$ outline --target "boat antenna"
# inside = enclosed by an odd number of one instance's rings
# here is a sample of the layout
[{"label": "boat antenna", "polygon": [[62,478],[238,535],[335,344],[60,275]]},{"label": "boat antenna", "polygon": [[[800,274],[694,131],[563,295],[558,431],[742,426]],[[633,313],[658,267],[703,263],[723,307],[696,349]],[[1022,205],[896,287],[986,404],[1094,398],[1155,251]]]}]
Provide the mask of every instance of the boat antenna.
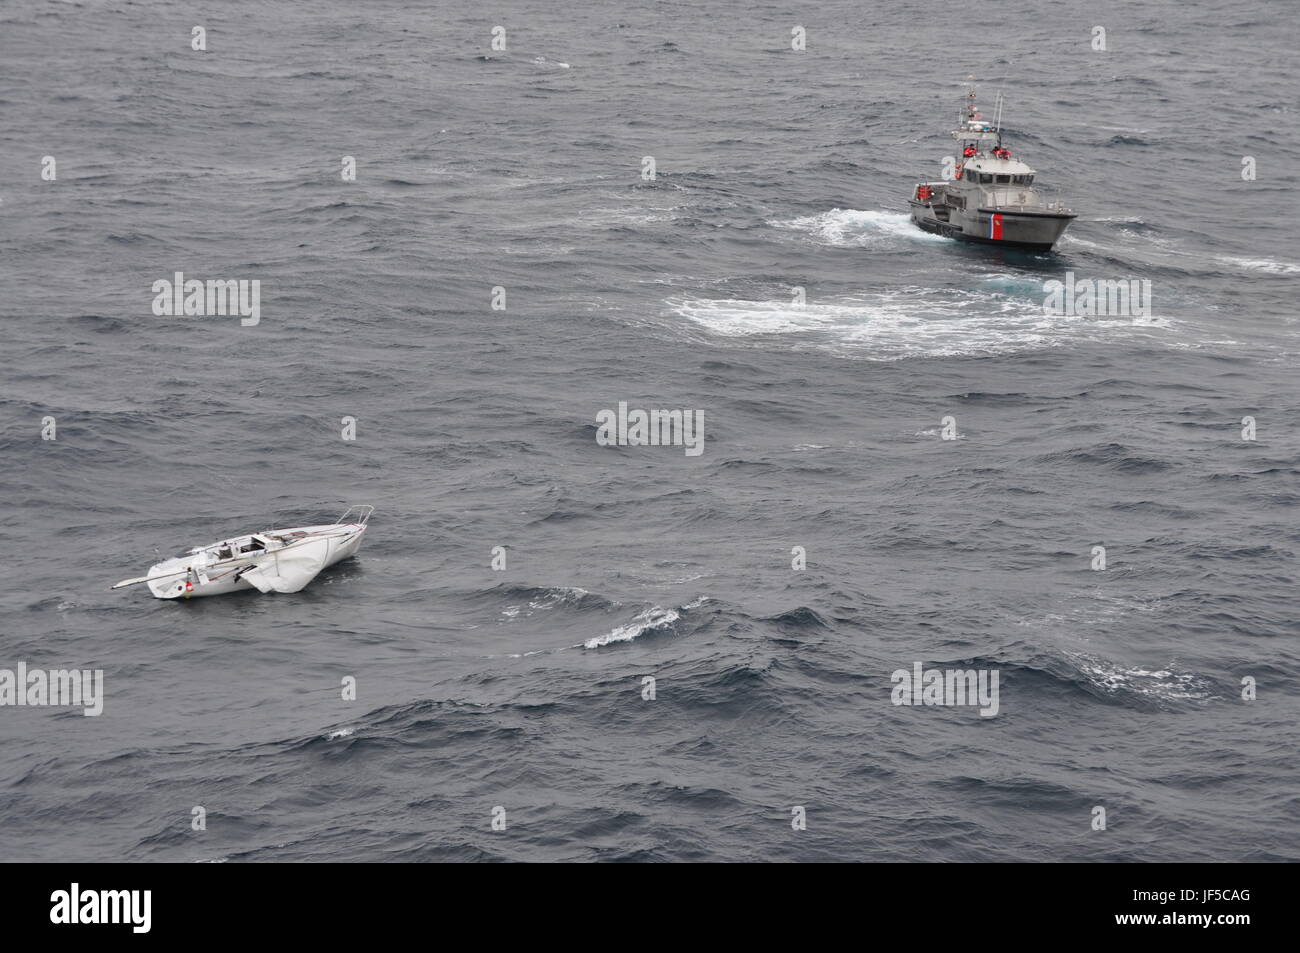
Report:
[{"label": "boat antenna", "polygon": [[995,117],[995,130],[997,133],[997,145],[999,149],[1002,147],[1002,115],[1004,99],[1003,94],[1000,90],[997,95]]}]

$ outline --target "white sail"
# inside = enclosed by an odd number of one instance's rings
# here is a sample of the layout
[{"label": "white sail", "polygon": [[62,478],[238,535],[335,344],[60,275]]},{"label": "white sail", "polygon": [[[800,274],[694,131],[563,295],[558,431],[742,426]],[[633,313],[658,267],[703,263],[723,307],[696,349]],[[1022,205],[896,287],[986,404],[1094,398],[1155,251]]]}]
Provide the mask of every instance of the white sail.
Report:
[{"label": "white sail", "polygon": [[254,567],[243,572],[240,576],[262,592],[294,593],[300,591],[318,575],[326,565],[330,549],[330,539],[324,538],[301,543],[282,551],[269,553]]}]

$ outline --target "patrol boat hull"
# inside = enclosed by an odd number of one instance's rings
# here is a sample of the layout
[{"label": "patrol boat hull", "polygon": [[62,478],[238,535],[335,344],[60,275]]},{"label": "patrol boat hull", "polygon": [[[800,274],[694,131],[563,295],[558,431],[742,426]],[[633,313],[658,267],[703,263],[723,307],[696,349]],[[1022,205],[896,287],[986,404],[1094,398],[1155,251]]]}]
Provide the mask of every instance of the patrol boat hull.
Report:
[{"label": "patrol boat hull", "polygon": [[913,223],[925,231],[964,242],[1011,247],[1038,252],[1050,251],[1076,217],[1075,213],[1001,210],[981,207],[972,212],[956,209],[946,209],[946,220],[941,220],[931,204],[913,199],[909,201]]}]

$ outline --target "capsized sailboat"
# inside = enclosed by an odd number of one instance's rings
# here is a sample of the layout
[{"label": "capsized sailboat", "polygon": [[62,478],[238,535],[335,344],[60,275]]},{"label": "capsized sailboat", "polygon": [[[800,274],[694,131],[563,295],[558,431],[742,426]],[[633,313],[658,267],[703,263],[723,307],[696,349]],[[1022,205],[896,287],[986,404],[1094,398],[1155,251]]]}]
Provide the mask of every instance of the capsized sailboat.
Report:
[{"label": "capsized sailboat", "polygon": [[153,565],[145,576],[121,581],[113,589],[144,583],[157,599],[171,599],[218,595],[249,589],[267,592],[291,593],[300,591],[326,568],[358,552],[374,507],[367,505],[350,506],[335,523],[267,531],[238,536],[194,548],[183,554]]}]

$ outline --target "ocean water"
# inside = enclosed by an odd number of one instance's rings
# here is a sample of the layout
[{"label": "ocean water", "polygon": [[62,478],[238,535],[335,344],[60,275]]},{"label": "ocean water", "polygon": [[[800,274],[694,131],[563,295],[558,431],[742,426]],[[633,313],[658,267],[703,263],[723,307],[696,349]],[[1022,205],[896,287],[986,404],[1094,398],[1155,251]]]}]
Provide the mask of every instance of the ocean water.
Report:
[{"label": "ocean water", "polygon": [[[929,28],[915,4],[539,3],[12,3],[0,8],[1,479],[6,505],[0,667],[103,669],[104,711],[0,706],[0,858],[29,861],[615,860],[1108,861],[1300,860],[1297,562],[1300,456],[1295,9],[1283,2],[1211,2],[974,4],[956,28]],[[967,74],[987,105],[1003,90],[1007,143],[1080,213],[1053,255],[962,245],[914,230],[905,203],[914,181],[937,178]],[[168,601],[108,586],[190,546],[252,529],[330,522],[351,502],[377,507],[362,551],[297,594]],[[174,275],[261,281],[260,319],[155,316],[152,283]],[[596,414],[620,404],[702,411],[705,448],[600,446]],[[893,705],[890,673],[916,665],[998,673],[999,710]],[[1065,277],[1150,280],[1150,314],[1102,317],[1045,315],[1042,285]]]}]

